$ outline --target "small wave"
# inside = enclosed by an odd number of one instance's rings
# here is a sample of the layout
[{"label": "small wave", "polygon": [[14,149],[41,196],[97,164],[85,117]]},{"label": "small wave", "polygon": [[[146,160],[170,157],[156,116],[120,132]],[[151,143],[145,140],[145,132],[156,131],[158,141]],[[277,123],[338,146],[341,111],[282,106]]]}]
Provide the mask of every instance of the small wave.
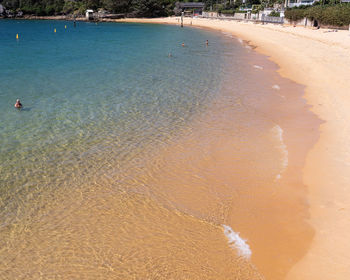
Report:
[{"label": "small wave", "polygon": [[276,90],[280,90],[280,86],[276,85],[273,85],[272,88]]},{"label": "small wave", "polygon": [[223,35],[228,37],[232,38],[232,34],[231,33],[223,32],[222,33]]},{"label": "small wave", "polygon": [[224,233],[228,239],[228,244],[229,242],[230,247],[235,249],[238,251],[238,255],[249,259],[252,253],[250,247],[246,242],[246,240],[242,239],[239,235],[239,233],[234,232],[230,226],[224,225],[223,224],[224,232]]},{"label": "small wave", "polygon": [[276,181],[280,179],[281,178],[281,174],[285,171],[288,165],[288,152],[287,147],[284,142],[283,137],[283,130],[279,125],[275,125],[272,130],[277,136],[279,140],[280,144],[280,149],[283,157],[282,160],[282,169],[281,169],[279,174],[277,175],[275,179]]},{"label": "small wave", "polygon": [[254,65],[253,67],[260,70],[263,70],[263,67],[258,65]]}]

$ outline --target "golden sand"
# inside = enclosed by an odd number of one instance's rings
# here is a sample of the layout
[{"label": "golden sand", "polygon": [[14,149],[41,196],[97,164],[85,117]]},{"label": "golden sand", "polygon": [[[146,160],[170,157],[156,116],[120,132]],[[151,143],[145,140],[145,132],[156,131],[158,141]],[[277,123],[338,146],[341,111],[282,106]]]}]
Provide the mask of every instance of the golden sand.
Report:
[{"label": "golden sand", "polygon": [[[231,33],[257,46],[257,51],[269,56],[280,68],[280,74],[306,86],[305,97],[315,113],[324,121],[320,128],[320,137],[307,156],[303,169],[302,179],[307,187],[307,199],[310,206],[310,216],[307,221],[314,227],[315,234],[308,250],[302,258],[292,266],[286,278],[299,280],[310,279],[326,280],[331,279],[344,280],[349,278],[350,268],[350,222],[349,211],[350,197],[349,193],[350,187],[350,127],[348,123],[350,119],[350,81],[349,77],[350,67],[350,31],[329,32],[324,29],[315,30],[298,27],[271,25],[259,25],[250,23],[202,19],[185,19],[185,26],[189,25],[214,29]],[[166,19],[134,20],[132,21],[174,24],[178,24],[176,17]],[[299,135],[299,141],[302,141],[303,135]]]}]

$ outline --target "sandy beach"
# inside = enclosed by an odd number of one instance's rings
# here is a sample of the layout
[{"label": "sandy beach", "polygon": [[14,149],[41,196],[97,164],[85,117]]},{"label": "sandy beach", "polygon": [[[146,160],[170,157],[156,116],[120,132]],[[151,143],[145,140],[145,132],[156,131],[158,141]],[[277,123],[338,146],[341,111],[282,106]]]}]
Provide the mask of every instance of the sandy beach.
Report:
[{"label": "sandy beach", "polygon": [[[3,115],[1,121],[9,125],[1,127],[0,196],[0,257],[0,279],[74,278],[117,279],[172,279],[309,280],[348,279],[350,272],[350,197],[347,192],[350,187],[350,128],[346,121],[350,119],[350,81],[348,77],[350,61],[350,31],[340,31],[212,19],[186,18],[182,30],[179,18],[105,20],[115,24],[84,23],[62,22],[66,16],[27,18],[30,19],[56,19],[52,21],[4,21],[2,26],[7,38],[1,46],[4,61],[9,67],[2,69],[7,87],[1,90]],[[13,112],[13,102],[19,93],[25,109]],[[30,63],[26,63],[29,49],[32,54]],[[25,129],[17,130],[19,120]]]},{"label": "sandy beach", "polygon": [[[271,24],[263,25],[250,23],[203,19],[192,19],[186,18],[183,25],[214,29],[223,32],[229,32],[255,46],[257,51],[267,56],[280,67],[279,74],[305,86],[305,97],[312,110],[323,122],[320,126],[320,136],[317,142],[308,153],[304,164],[302,177],[307,189],[307,199],[310,215],[307,221],[312,227],[315,232],[308,251],[288,272],[286,279],[291,280],[322,279],[348,279],[350,271],[350,245],[348,241],[350,237],[350,197],[348,193],[350,189],[350,148],[348,144],[350,137],[350,127],[347,122],[350,118],[350,113],[348,109],[350,105],[350,81],[348,77],[350,61],[350,31],[333,32],[325,29],[316,30],[299,27],[273,25]],[[166,24],[179,24],[177,17],[164,19],[128,19],[123,21],[134,22],[142,22]],[[303,143],[303,135],[300,135],[299,143]]]}]

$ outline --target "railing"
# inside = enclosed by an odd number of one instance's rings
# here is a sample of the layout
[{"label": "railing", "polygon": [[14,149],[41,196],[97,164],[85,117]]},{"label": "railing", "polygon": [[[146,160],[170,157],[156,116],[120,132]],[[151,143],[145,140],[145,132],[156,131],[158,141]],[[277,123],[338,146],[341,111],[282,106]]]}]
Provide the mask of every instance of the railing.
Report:
[{"label": "railing", "polygon": [[227,20],[233,20],[244,21],[257,22],[268,23],[283,24],[284,22],[284,17],[275,17],[267,16],[264,14],[249,14],[237,13],[233,15],[218,14],[212,15],[211,16],[205,13],[203,13],[202,17],[207,18],[211,18]]},{"label": "railing", "polygon": [[261,18],[261,20],[262,22],[273,23],[283,24],[284,22],[284,18],[282,17],[275,17],[267,16],[263,14]]}]

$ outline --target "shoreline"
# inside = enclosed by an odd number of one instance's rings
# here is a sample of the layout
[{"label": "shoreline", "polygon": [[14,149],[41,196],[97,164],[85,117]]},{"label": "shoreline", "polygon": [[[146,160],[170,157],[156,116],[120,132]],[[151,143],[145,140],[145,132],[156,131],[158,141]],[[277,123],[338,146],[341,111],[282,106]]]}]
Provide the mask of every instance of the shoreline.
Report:
[{"label": "shoreline", "polygon": [[[285,279],[347,279],[349,271],[350,246],[347,241],[350,228],[349,218],[350,214],[348,206],[350,201],[347,191],[350,185],[350,164],[350,150],[347,142],[350,137],[350,130],[345,123],[350,116],[347,109],[350,105],[350,99],[347,95],[350,87],[347,75],[350,62],[350,35],[349,31],[328,32],[323,29],[315,30],[298,27],[294,28],[270,24],[264,25],[242,22],[232,22],[208,19],[192,19],[186,18],[184,22],[185,26],[209,29],[232,34],[256,50],[278,65],[277,71],[280,75],[306,87],[303,97],[306,101],[305,110],[315,113],[319,119],[325,121],[318,127],[307,132],[307,127],[312,128],[309,118],[297,115],[294,110],[290,115],[293,122],[300,124],[299,135],[292,135],[288,132],[282,139],[283,129],[280,133],[281,141],[285,140],[288,148],[296,150],[301,147],[307,153],[297,165],[290,161],[292,170],[288,177],[291,182],[293,174],[297,174],[296,179],[300,182],[302,177],[303,185],[299,188],[298,184],[287,182],[287,186],[282,192],[286,193],[295,186],[301,197],[306,197],[305,205],[311,217],[302,216],[302,220],[310,224],[315,232],[312,243],[305,241],[309,250],[299,258],[297,263],[291,261],[289,273]],[[163,19],[137,19],[105,20],[111,22],[132,22],[162,24],[179,24],[176,17]],[[54,17],[29,18],[29,20],[60,20]],[[310,143],[309,138],[310,134],[319,136]],[[307,234],[290,227],[298,235]],[[290,106],[285,109],[293,107],[293,99],[288,99]],[[292,212],[296,206],[290,203]],[[75,20],[61,17],[61,20]],[[269,250],[267,245],[261,249]],[[307,133],[307,138],[300,131]],[[277,108],[283,112],[283,108]],[[301,96],[297,95],[299,101]],[[277,279],[272,277],[267,279]]]},{"label": "shoreline", "polygon": [[[86,240],[86,244],[98,248],[103,255],[106,242],[109,240],[108,235],[99,234],[99,243],[93,238],[85,238],[91,235],[69,225],[83,219],[84,223],[77,222],[78,226],[84,225],[86,218],[82,213],[74,213],[70,216],[64,209],[72,209],[72,205],[80,209],[79,204],[83,206],[84,213],[89,213],[89,232],[93,234],[94,230],[112,232],[117,238],[107,247],[114,248],[114,252],[119,254],[121,247],[127,247],[134,242],[125,242],[122,236],[117,234],[119,225],[127,221],[131,223],[133,219],[122,216],[120,220],[116,221],[120,202],[117,198],[109,200],[106,205],[101,199],[97,202],[85,199],[93,189],[93,196],[103,196],[116,187],[125,190],[129,194],[130,187],[138,192],[144,189],[146,198],[150,197],[157,201],[145,217],[153,217],[157,204],[162,208],[166,208],[180,216],[182,220],[187,220],[188,213],[202,226],[196,229],[180,222],[173,237],[168,239],[168,244],[176,244],[184,257],[176,257],[172,267],[170,258],[163,256],[164,266],[171,271],[176,271],[178,266],[178,260],[190,259],[179,272],[183,278],[184,270],[193,271],[194,276],[189,278],[233,279],[237,275],[242,279],[255,279],[255,277],[243,277],[240,272],[257,273],[256,267],[247,262],[235,265],[241,258],[236,259],[236,250],[232,250],[232,240],[242,243],[245,238],[253,253],[252,258],[253,262],[260,255],[269,255],[265,262],[274,265],[273,272],[282,267],[281,261],[272,259],[281,248],[280,244],[288,244],[287,251],[300,245],[294,239],[294,232],[304,232],[300,236],[305,239],[305,232],[295,225],[304,220],[305,216],[295,219],[295,215],[289,213],[299,212],[295,205],[300,206],[304,210],[309,208],[298,201],[299,193],[291,188],[279,188],[282,184],[274,182],[277,175],[283,175],[278,178],[278,182],[285,180],[284,169],[288,164],[283,135],[288,139],[289,130],[285,123],[281,124],[282,116],[291,116],[300,114],[287,112],[280,108],[291,108],[288,96],[281,98],[271,87],[276,84],[282,87],[280,94],[291,93],[298,92],[298,98],[292,98],[300,104],[298,112],[307,112],[304,108],[304,101],[301,97],[303,93],[303,87],[280,77],[276,72],[277,66],[265,57],[254,52],[246,44],[241,44],[229,34],[222,35],[197,29],[188,29],[184,31],[195,38],[187,37],[188,48],[182,48],[178,41],[183,39],[183,29],[175,27],[169,28],[152,25],[126,24],[109,24],[99,27],[89,23],[90,27],[87,34],[92,34],[91,29],[98,33],[101,27],[110,30],[122,29],[126,27],[149,30],[155,29],[161,31],[163,36],[168,36],[171,29],[171,36],[177,33],[179,37],[164,47],[164,37],[160,37],[158,53],[163,55],[164,62],[179,62],[180,54],[188,57],[177,64],[185,71],[191,66],[191,74],[202,68],[197,65],[204,65],[203,71],[208,67],[214,71],[207,71],[208,75],[215,74],[215,78],[204,86],[204,90],[211,90],[214,94],[210,103],[204,102],[197,114],[193,115],[182,129],[162,145],[154,145],[150,142],[149,148],[154,148],[158,151],[151,157],[139,157],[135,163],[128,173],[124,173],[128,168],[124,166],[123,171],[117,172],[110,171],[115,166],[119,167],[123,161],[109,161],[110,168],[102,169],[98,176],[94,176],[95,165],[86,164],[87,168],[79,169],[73,173],[72,182],[68,179],[64,186],[79,185],[71,189],[77,192],[72,195],[67,195],[65,189],[57,188],[57,194],[50,193],[52,199],[45,199],[44,203],[50,205],[57,201],[60,206],[52,209],[54,213],[47,215],[44,224],[55,225],[57,220],[64,219],[67,223],[62,227],[58,227],[56,233],[50,238],[45,238],[45,230],[53,227],[42,226],[41,215],[33,215],[36,217],[30,225],[34,232],[39,231],[41,238],[53,247],[59,246],[56,236],[66,236],[66,230],[73,230],[77,239],[73,238],[69,243],[70,248],[78,248],[80,237]],[[30,252],[35,234],[26,235],[22,238],[17,238],[17,245],[8,251],[17,252],[16,248],[22,247],[24,251],[18,259],[17,265],[11,265],[19,268],[21,263],[32,264]],[[182,238],[183,229],[200,235],[205,244],[194,255],[192,250],[198,238],[191,238],[192,245],[177,243],[178,238]],[[39,271],[38,263],[42,267],[48,267],[48,259],[53,259],[53,254],[44,252],[38,255],[39,260],[32,263],[35,268],[30,271]],[[164,245],[164,241],[158,242],[156,237],[159,228],[164,228],[156,226],[157,230],[147,235],[153,237],[145,243],[141,243],[137,248],[155,248],[154,242]],[[63,257],[51,264],[59,270],[71,262]],[[203,53],[216,54],[209,64],[200,64]],[[108,184],[113,180],[106,180],[106,176],[129,181],[125,184]],[[164,51],[173,47],[178,49],[174,51],[174,59],[169,59]],[[198,57],[195,63],[187,63],[192,57],[194,44],[199,52],[194,57]],[[106,216],[113,218],[113,231],[109,223],[98,223]],[[73,180],[83,174],[85,170],[90,170],[91,177],[86,176],[86,180]],[[150,223],[146,223],[146,228],[152,228],[160,223],[154,217]],[[45,26],[59,25],[61,29],[65,23],[61,22],[42,22]],[[112,266],[116,271],[125,267],[128,271],[131,266],[122,263],[120,268],[116,263]],[[293,255],[293,264],[297,259],[294,253],[288,254],[283,251],[283,260]],[[235,75],[235,67],[244,66],[240,76]],[[88,209],[97,207],[103,210],[91,215]],[[121,151],[118,144],[117,149],[111,149],[106,155],[113,157],[112,150],[117,153]],[[95,150],[99,155],[96,159],[103,158],[103,144],[101,151]],[[212,46],[206,47],[204,43],[205,39],[209,39]],[[145,258],[137,257],[135,261],[142,264]],[[118,44],[107,44],[110,48],[118,49]],[[208,252],[208,247],[213,248],[211,253],[206,256],[201,253]],[[172,221],[169,229],[174,233],[175,225]],[[261,81],[253,85],[247,86],[249,81]],[[112,130],[121,131],[116,122]],[[109,208],[112,204],[113,212],[106,211],[103,206]],[[257,150],[263,151],[267,159],[266,161]],[[130,212],[139,213],[139,205]],[[87,254],[85,261],[81,262],[83,268],[88,262]],[[231,79],[232,75],[239,80],[238,84]],[[39,26],[41,22],[37,21],[29,24]],[[196,78],[197,75],[189,75],[188,70],[185,76]],[[285,196],[291,189],[294,196]],[[137,44],[135,51],[142,55],[138,50],[141,44]],[[286,237],[293,242],[297,246],[291,246]],[[122,79],[118,83],[121,87],[126,79]],[[195,94],[203,92],[193,87]],[[165,87],[174,88],[170,81]],[[293,225],[293,232],[285,225]],[[260,65],[261,69],[254,68],[255,63]],[[283,91],[289,86],[295,90]],[[56,267],[61,259],[63,266]],[[310,244],[302,239],[300,244]],[[283,279],[274,276],[268,279]],[[261,88],[266,94],[259,94]],[[300,186],[301,179],[298,174],[298,182]],[[291,212],[288,205],[294,205]],[[64,246],[61,254],[67,252]],[[232,47],[232,43],[237,49],[237,53]],[[108,256],[105,261],[113,261]],[[219,53],[226,54],[223,59]],[[255,125],[257,120],[262,126]],[[164,81],[163,74],[158,75]],[[190,82],[190,88],[196,83]],[[135,236],[147,236],[139,233]],[[136,65],[143,65],[140,60]],[[21,244],[28,244],[24,249]],[[94,177],[99,184],[95,185]],[[159,254],[151,254],[157,258]],[[153,272],[150,268],[145,272]],[[192,263],[193,259],[199,266]],[[16,27],[16,22],[10,23]],[[233,126],[232,120],[237,120]],[[97,168],[103,165],[97,163]],[[84,182],[87,184],[78,184],[78,182]],[[54,190],[56,184],[51,184]],[[141,166],[136,163],[144,162]],[[127,230],[128,236],[132,231]],[[148,67],[155,67],[148,63]],[[141,70],[148,70],[147,66]],[[265,97],[260,100],[259,95]],[[162,245],[162,249],[169,248]],[[107,128],[109,123],[104,122]],[[248,246],[239,246],[244,249]],[[140,219],[136,224],[142,223]],[[215,64],[219,67],[212,68]],[[156,71],[151,79],[156,76]],[[177,94],[171,94],[176,98]],[[200,256],[204,256],[200,262]],[[135,70],[130,71],[132,75]],[[102,67],[107,64],[102,63]],[[275,108],[280,110],[270,110]],[[235,267],[238,271],[236,275]]]},{"label": "shoreline", "polygon": [[0,21],[1,19],[6,20],[57,20],[74,21],[89,21],[84,17],[79,17],[75,18],[71,16],[62,15],[56,16],[37,16],[29,15],[25,15],[21,17],[5,18],[0,17]]},{"label": "shoreline", "polygon": [[[347,191],[350,187],[350,164],[350,152],[347,142],[350,137],[350,128],[346,127],[346,122],[350,117],[350,113],[346,110],[350,105],[350,99],[347,95],[350,87],[350,82],[347,77],[347,70],[350,63],[350,31],[327,32],[323,29],[316,30],[299,27],[278,26],[270,24],[266,25],[238,22],[226,22],[219,20],[185,18],[184,26],[207,28],[230,33],[256,46],[255,51],[267,56],[280,67],[277,71],[281,76],[306,86],[304,96],[311,111],[324,121],[319,128],[320,136],[316,143],[308,152],[302,172],[303,181],[306,187],[310,216],[308,221],[316,232],[307,253],[292,268],[285,279],[292,280],[321,279],[348,279],[349,268],[348,261],[350,257],[350,246],[348,240],[350,236],[350,214],[348,206],[350,201]],[[171,24],[179,25],[177,18],[165,18],[161,19],[132,19],[112,20],[116,22],[129,22]]]}]

